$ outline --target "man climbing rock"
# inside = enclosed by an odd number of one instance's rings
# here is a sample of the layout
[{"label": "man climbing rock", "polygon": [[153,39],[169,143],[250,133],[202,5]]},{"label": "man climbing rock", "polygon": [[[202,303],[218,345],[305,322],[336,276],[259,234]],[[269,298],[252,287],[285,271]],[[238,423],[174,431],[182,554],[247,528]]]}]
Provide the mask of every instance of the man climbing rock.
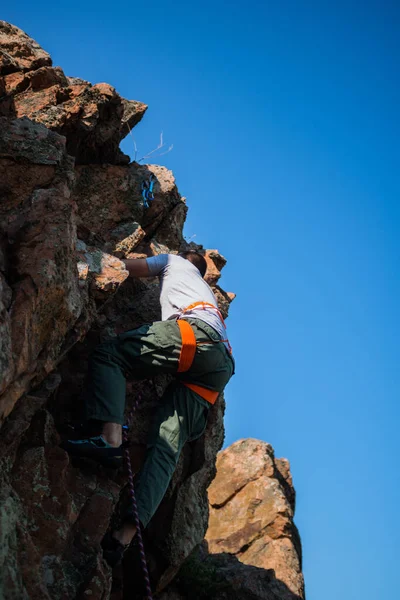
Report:
[{"label": "man climbing rock", "polygon": [[[204,280],[207,265],[203,255],[191,250],[177,255],[165,254],[145,259],[134,259],[124,261],[131,277],[159,277],[162,321],[141,326],[97,347],[90,360],[85,401],[85,421],[98,424],[98,435],[65,442],[62,446],[72,455],[91,458],[106,464],[119,464],[122,460],[122,426],[124,422],[126,375],[139,379],[148,379],[159,373],[175,375],[174,381],[167,387],[153,422],[149,437],[146,458],[135,487],[139,518],[143,528],[147,525],[162,500],[174,471],[184,443],[196,439],[204,432],[210,407],[214,403],[234,372],[234,364],[224,322],[212,290]],[[112,565],[117,564],[137,532],[132,515],[128,515],[121,528],[106,535],[102,544],[105,559]]]}]

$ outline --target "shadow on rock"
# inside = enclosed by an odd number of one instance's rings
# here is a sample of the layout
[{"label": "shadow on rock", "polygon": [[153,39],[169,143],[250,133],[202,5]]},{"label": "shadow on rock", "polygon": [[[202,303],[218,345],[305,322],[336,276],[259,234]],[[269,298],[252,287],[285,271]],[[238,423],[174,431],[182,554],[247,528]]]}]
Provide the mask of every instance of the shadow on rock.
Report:
[{"label": "shadow on rock", "polygon": [[227,553],[209,555],[207,551],[207,545],[203,544],[193,552],[184,564],[174,582],[173,586],[164,591],[158,598],[162,600],[295,600],[304,600],[305,596],[301,596],[291,591],[285,583],[277,578],[273,569],[264,569],[241,563],[235,556]]}]

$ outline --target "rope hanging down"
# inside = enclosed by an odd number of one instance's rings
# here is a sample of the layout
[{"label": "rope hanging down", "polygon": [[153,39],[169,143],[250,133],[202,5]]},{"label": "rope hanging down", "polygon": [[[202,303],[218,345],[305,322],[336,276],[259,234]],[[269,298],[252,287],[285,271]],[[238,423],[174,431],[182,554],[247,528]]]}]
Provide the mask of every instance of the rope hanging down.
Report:
[{"label": "rope hanging down", "polygon": [[[128,473],[128,481],[129,493],[131,501],[137,534],[140,557],[144,579],[146,590],[146,600],[153,600],[147,564],[142,536],[141,525],[139,518],[134,486],[134,478],[128,446],[128,439],[127,428],[123,427],[123,433],[125,449],[125,457]],[[134,414],[138,408],[141,396],[136,399],[128,418],[128,426],[131,424]]]},{"label": "rope hanging down", "polygon": [[153,191],[155,180],[156,180],[153,174],[151,174],[148,180],[146,180],[142,181],[142,193],[143,201],[145,208],[149,208],[150,204],[154,199],[154,195]]}]

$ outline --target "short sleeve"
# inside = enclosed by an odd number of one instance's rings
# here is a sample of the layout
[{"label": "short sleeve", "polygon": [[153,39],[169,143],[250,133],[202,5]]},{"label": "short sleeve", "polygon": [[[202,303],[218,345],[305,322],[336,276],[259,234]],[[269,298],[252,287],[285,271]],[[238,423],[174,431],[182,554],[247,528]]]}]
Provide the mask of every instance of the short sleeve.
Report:
[{"label": "short sleeve", "polygon": [[150,276],[156,276],[161,274],[163,270],[167,265],[169,256],[168,254],[159,254],[161,255],[154,256],[146,259],[147,264],[149,269]]}]

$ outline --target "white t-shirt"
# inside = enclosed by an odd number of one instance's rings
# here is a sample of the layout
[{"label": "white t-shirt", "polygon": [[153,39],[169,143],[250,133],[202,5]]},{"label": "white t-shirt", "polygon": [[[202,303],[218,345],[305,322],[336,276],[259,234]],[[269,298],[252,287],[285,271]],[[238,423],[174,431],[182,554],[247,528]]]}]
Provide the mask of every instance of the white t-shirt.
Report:
[{"label": "white t-shirt", "polygon": [[159,276],[161,289],[160,297],[162,320],[167,320],[181,318],[197,318],[208,324],[219,333],[222,339],[226,339],[226,330],[216,310],[210,307],[196,307],[189,311],[182,313],[183,309],[196,302],[208,302],[217,308],[217,301],[210,287],[204,280],[196,266],[188,260],[176,255],[168,254],[161,254],[147,259],[150,275]]}]

